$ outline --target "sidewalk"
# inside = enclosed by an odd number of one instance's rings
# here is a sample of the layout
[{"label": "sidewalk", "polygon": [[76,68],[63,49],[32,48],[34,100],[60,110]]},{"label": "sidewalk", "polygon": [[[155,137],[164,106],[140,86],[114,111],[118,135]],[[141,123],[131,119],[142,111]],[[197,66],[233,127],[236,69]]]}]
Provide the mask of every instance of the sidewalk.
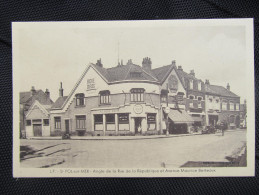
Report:
[{"label": "sidewalk", "polygon": [[[134,136],[71,136],[70,140],[134,140],[149,139],[166,138],[177,137],[188,136],[199,135],[203,135],[200,133],[195,133],[191,134],[176,134],[165,136],[167,135],[150,135],[142,136],[144,135]],[[60,137],[32,137],[27,139],[36,140],[62,140],[62,138]]]}]

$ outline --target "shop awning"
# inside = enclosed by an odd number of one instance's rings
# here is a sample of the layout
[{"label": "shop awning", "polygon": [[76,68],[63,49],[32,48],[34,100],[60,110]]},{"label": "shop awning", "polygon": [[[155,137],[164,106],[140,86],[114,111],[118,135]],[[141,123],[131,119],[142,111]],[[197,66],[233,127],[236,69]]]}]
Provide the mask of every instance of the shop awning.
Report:
[{"label": "shop awning", "polygon": [[192,117],[195,123],[196,122],[202,122],[203,121],[201,117],[196,116],[192,116]]},{"label": "shop awning", "polygon": [[193,123],[194,121],[190,115],[185,111],[183,110],[179,110],[181,111],[177,110],[171,109],[168,115],[168,117],[175,123],[179,123],[177,124],[182,123],[180,124],[185,123]]}]

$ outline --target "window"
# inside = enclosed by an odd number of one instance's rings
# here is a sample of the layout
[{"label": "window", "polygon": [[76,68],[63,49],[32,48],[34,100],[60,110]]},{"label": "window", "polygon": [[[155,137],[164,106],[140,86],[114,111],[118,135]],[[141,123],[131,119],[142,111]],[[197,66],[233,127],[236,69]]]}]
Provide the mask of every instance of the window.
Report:
[{"label": "window", "polygon": [[147,113],[147,118],[148,130],[155,130],[156,128],[156,114],[154,113],[149,113],[148,115]]},{"label": "window", "polygon": [[189,99],[193,100],[195,98],[193,97],[195,96],[191,95],[190,94]]},{"label": "window", "polygon": [[239,103],[236,103],[236,109],[238,112],[240,108],[239,107]]},{"label": "window", "polygon": [[201,101],[198,101],[198,108],[202,108],[202,106]]},{"label": "window", "polygon": [[43,119],[43,125],[45,126],[49,126],[49,119]]},{"label": "window", "polygon": [[136,102],[143,102],[144,100],[144,89],[143,89],[133,88],[135,89],[131,89],[131,101]]},{"label": "window", "polygon": [[190,109],[191,108],[195,107],[193,106],[193,102],[190,102],[189,105]]},{"label": "window", "polygon": [[222,110],[227,110],[227,102],[222,102]]},{"label": "window", "polygon": [[198,97],[198,101],[202,101],[202,97]]},{"label": "window", "polygon": [[103,115],[101,114],[96,114],[98,115],[94,115],[94,120],[95,130],[100,131],[104,130],[103,129]]},{"label": "window", "polygon": [[161,90],[161,102],[167,102],[168,95],[168,91],[166,90]]},{"label": "window", "polygon": [[84,99],[85,97],[83,93],[79,93],[81,94],[76,94],[76,106],[83,106],[84,104]]},{"label": "window", "polygon": [[76,128],[79,129],[86,129],[85,125],[86,123],[86,116],[84,115],[79,115],[77,116],[76,117]]},{"label": "window", "polygon": [[230,102],[230,111],[233,111],[234,109],[234,103],[232,102]]},{"label": "window", "polygon": [[189,85],[190,83],[189,88],[192,89],[193,89],[193,80],[189,80]]},{"label": "window", "polygon": [[99,95],[100,93],[100,104],[110,104],[110,91],[106,90],[104,91],[100,91]]},{"label": "window", "polygon": [[31,126],[31,120],[26,120],[26,126]]},{"label": "window", "polygon": [[94,122],[97,124],[102,124],[103,122],[103,115],[101,114],[96,114],[98,115],[94,115]]},{"label": "window", "polygon": [[198,81],[198,90],[202,91],[201,90],[201,83],[202,82]]},{"label": "window", "polygon": [[131,130],[129,128],[129,114],[125,113],[121,114],[118,114],[118,121],[119,125],[118,126],[120,131],[127,131]]},{"label": "window", "polygon": [[61,117],[54,117],[55,127],[55,129],[61,129]]},{"label": "window", "polygon": [[114,124],[115,122],[115,114],[107,114],[106,117],[106,123],[109,124]]},{"label": "window", "polygon": [[119,123],[121,124],[125,123],[129,123],[129,114],[118,114],[119,119]]},{"label": "window", "polygon": [[140,78],[141,76],[141,72],[130,72],[130,77],[133,78]]}]

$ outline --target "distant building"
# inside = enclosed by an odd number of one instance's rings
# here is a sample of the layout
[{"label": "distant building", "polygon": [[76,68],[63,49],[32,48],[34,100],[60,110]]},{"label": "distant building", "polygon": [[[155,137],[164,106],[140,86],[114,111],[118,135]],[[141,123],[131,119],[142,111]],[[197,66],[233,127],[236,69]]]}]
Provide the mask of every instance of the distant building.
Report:
[{"label": "distant building", "polygon": [[41,104],[44,105],[52,105],[53,103],[53,102],[50,97],[50,93],[48,89],[44,92],[41,90],[36,90],[33,86],[30,91],[24,92],[20,92],[20,132],[24,132],[25,128],[26,120],[25,122],[25,117],[29,109],[36,100]]},{"label": "distant building", "polygon": [[234,128],[239,127],[240,123],[240,97],[230,91],[230,86],[228,83],[226,88],[221,86],[213,85],[210,84],[209,80],[205,80],[205,93],[206,117],[207,125],[215,125],[219,122],[223,122],[228,124],[228,128]]},{"label": "distant building", "polygon": [[246,100],[244,100],[244,104],[240,104],[240,126],[243,128],[247,128],[247,104]]}]

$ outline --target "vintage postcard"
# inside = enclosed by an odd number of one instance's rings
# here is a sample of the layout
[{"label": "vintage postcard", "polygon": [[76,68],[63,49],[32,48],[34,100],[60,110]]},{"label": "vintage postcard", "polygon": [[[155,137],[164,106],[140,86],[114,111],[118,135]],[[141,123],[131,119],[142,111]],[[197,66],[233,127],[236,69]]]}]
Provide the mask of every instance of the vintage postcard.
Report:
[{"label": "vintage postcard", "polygon": [[253,19],[213,19],[209,20],[177,20],[131,21],[67,22],[12,22],[13,61],[13,177],[185,177],[254,176],[255,157],[255,124],[254,79]]}]

